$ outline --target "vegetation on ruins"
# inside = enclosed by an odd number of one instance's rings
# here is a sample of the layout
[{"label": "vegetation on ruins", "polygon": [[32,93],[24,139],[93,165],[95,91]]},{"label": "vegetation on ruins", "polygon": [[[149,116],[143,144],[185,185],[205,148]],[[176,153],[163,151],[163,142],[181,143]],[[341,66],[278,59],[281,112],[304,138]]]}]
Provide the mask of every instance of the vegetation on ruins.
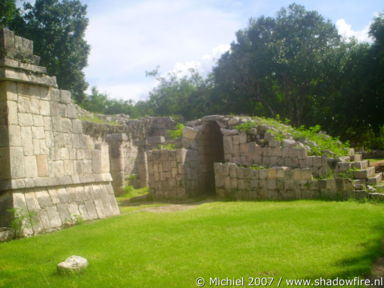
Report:
[{"label": "vegetation on ruins", "polygon": [[[169,287],[193,287],[197,277],[276,277],[276,282],[281,275],[283,280],[291,278],[340,278],[367,277],[373,262],[380,254],[381,241],[383,237],[384,211],[382,204],[346,202],[297,201],[293,202],[217,202],[200,205],[185,211],[156,213],[143,210],[140,206],[123,207],[123,215],[75,226],[57,232],[0,244],[0,286],[5,287]],[[55,272],[55,264],[72,254],[81,255],[89,260],[90,266],[84,273],[69,277],[62,277]],[[285,287],[284,281],[280,287]]]},{"label": "vegetation on ruins", "polygon": [[176,126],[176,128],[168,131],[168,134],[171,139],[176,140],[181,138],[183,133],[183,129],[185,128],[185,125],[181,123],[178,123]]},{"label": "vegetation on ruins", "polygon": [[252,121],[244,122],[234,127],[238,130],[245,132],[248,134],[252,133],[252,128],[266,129],[267,132],[274,136],[275,139],[280,142],[286,139],[291,139],[304,144],[309,148],[309,155],[313,155],[320,156],[324,154],[330,154],[336,156],[346,156],[349,152],[349,142],[342,143],[338,137],[333,137],[328,135],[321,131],[320,125],[316,125],[308,128],[302,126],[295,128],[287,124],[284,124],[278,120],[270,118],[258,117],[253,117]]}]

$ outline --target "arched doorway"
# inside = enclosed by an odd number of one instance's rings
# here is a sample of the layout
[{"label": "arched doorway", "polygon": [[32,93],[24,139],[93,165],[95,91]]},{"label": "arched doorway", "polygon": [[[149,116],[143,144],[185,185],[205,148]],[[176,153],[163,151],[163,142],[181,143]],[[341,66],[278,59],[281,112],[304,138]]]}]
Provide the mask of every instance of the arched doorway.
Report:
[{"label": "arched doorway", "polygon": [[214,121],[210,121],[205,123],[201,132],[200,145],[201,168],[203,189],[203,193],[207,195],[215,195],[215,187],[214,164],[216,162],[224,162],[223,136],[221,132],[218,124]]}]

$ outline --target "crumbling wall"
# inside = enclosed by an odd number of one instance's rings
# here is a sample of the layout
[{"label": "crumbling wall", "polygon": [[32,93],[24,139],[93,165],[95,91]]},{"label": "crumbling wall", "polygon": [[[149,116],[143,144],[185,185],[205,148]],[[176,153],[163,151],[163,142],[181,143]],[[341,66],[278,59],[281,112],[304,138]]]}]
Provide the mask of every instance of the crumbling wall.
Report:
[{"label": "crumbling wall", "polygon": [[156,148],[168,140],[168,135],[167,131],[175,128],[176,123],[169,117],[148,117],[140,119],[130,119],[126,116],[124,117],[120,116],[118,122],[113,121],[117,119],[109,115],[109,121],[114,125],[101,124],[89,122],[83,122],[85,134],[100,138],[107,142],[109,146],[109,151],[110,171],[113,179],[112,184],[116,195],[124,193],[123,188],[127,185],[132,185],[135,187],[143,187],[148,186],[148,171],[145,151]]},{"label": "crumbling wall", "polygon": [[[186,151],[186,160],[184,166],[184,184],[188,195],[210,195],[210,188],[213,184],[215,194],[221,197],[226,197],[234,199],[273,200],[304,199],[310,198],[345,199],[351,191],[363,189],[366,184],[375,184],[380,182],[382,178],[381,173],[375,173],[374,168],[369,166],[367,161],[362,161],[361,156],[350,149],[348,156],[338,157],[330,151],[323,151],[321,156],[311,155],[312,151],[309,145],[317,145],[305,139],[294,140],[286,131],[291,131],[289,127],[282,124],[276,126],[268,125],[268,121],[261,121],[255,125],[240,125],[255,120],[249,117],[210,115],[187,123],[182,135],[182,146]],[[168,199],[173,193],[168,193]]]}]

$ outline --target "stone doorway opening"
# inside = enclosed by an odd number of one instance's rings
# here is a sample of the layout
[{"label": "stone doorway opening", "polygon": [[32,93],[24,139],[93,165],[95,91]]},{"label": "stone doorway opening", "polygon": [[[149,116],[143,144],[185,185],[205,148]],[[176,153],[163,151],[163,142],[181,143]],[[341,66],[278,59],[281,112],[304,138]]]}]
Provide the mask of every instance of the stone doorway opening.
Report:
[{"label": "stone doorway opening", "polygon": [[215,186],[214,163],[217,162],[224,162],[223,136],[220,130],[220,126],[214,121],[208,121],[204,126],[202,130],[201,139],[201,159],[203,179],[203,183],[204,191],[206,195],[216,195]]}]

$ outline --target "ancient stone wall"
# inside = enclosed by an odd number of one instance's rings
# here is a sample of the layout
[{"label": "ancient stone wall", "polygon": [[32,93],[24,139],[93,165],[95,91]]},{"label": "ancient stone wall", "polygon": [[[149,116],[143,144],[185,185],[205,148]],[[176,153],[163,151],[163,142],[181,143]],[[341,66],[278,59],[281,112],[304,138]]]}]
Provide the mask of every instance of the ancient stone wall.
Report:
[{"label": "ancient stone wall", "polygon": [[[136,120],[125,117],[120,117],[119,122],[111,122],[115,125],[100,124],[88,122],[83,122],[85,134],[104,139],[108,143],[109,147],[110,171],[113,179],[112,184],[116,195],[124,193],[123,188],[127,185],[132,185],[135,187],[141,187],[148,186],[148,169],[145,151],[155,148],[169,140],[167,131],[175,128],[176,123],[169,117],[148,117]],[[113,116],[108,120],[116,120]]]},{"label": "ancient stone wall", "polygon": [[148,169],[150,191],[155,199],[184,199],[189,197],[185,181],[185,171],[186,149],[178,149],[176,150],[153,150],[147,152]]},{"label": "ancient stone wall", "polygon": [[[226,197],[234,199],[276,200],[318,198],[337,199],[344,199],[348,193],[380,182],[382,178],[382,173],[375,173],[374,167],[368,167],[368,161],[361,161],[361,155],[354,153],[353,149],[348,151],[348,156],[338,157],[330,151],[323,151],[321,156],[311,155],[312,151],[309,145],[316,145],[316,143],[310,143],[305,139],[295,139],[285,131],[291,131],[289,127],[279,123],[279,127],[268,125],[268,121],[261,121],[255,125],[242,125],[256,120],[249,117],[211,115],[187,123],[182,135],[182,146],[187,150],[186,155],[184,179],[185,187],[188,195],[212,195],[212,192],[221,197]],[[172,197],[172,191],[168,191],[167,198]]]},{"label": "ancient stone wall", "polygon": [[3,58],[0,67],[0,140],[0,155],[2,166],[0,177],[0,226],[8,226],[12,215],[6,210],[10,208],[27,210],[36,214],[33,228],[34,233],[50,230],[58,227],[65,223],[70,216],[77,216],[90,219],[115,215],[120,213],[112,193],[108,144],[103,138],[86,135],[83,129],[83,122],[78,119],[78,110],[72,102],[70,92],[58,89],[54,77],[47,76],[43,67],[37,66],[38,57],[32,54],[32,42],[17,36],[8,30],[0,30],[0,47]]},{"label": "ancient stone wall", "polygon": [[234,163],[215,163],[215,182],[217,194],[220,198],[242,200],[285,200],[308,199],[322,199],[343,200],[347,199],[353,190],[352,180],[348,179],[313,179],[311,168],[305,168],[274,167],[266,169],[256,169],[238,166]]}]

